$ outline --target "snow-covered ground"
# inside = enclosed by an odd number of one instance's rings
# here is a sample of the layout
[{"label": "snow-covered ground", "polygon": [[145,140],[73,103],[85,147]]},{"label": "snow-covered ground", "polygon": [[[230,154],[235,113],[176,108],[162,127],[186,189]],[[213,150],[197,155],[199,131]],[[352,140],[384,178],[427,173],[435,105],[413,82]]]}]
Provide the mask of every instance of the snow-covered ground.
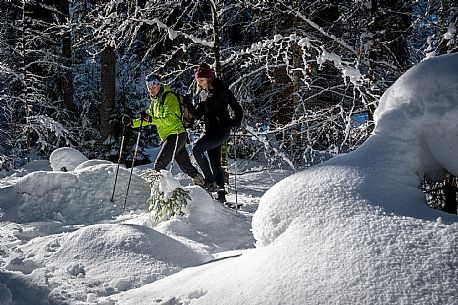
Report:
[{"label": "snow-covered ground", "polygon": [[[0,304],[12,305],[37,304],[108,304],[112,305],[155,304],[394,304],[458,304],[458,216],[430,209],[419,187],[422,177],[440,178],[445,169],[458,176],[458,54],[429,59],[406,72],[382,97],[376,113],[376,129],[367,142],[354,152],[336,157],[322,164],[292,175],[284,171],[246,173],[238,177],[238,201],[244,204],[239,214],[218,205],[199,187],[189,186],[189,179],[172,171],[192,197],[184,216],[158,223],[152,222],[146,211],[148,191],[143,189],[144,180],[138,175],[145,166],[136,168],[125,213],[122,209],[129,171],[121,167],[114,202],[110,202],[116,165],[100,160],[74,161],[79,153],[68,149],[57,150],[48,164],[40,162],[0,180],[0,241]],[[228,199],[235,201],[233,192]]]},{"label": "snow-covered ground", "polygon": [[[237,201],[244,204],[238,213],[218,204],[201,188],[190,185],[190,179],[179,173],[175,163],[173,170],[175,176],[191,196],[192,200],[187,207],[185,216],[158,223],[154,222],[148,213],[148,198],[150,194],[145,181],[139,174],[153,165],[145,165],[134,169],[125,212],[123,208],[130,170],[120,166],[114,196],[111,202],[117,164],[101,160],[89,160],[72,148],[62,148],[53,152],[49,161],[35,161],[0,180],[0,209],[2,221],[0,225],[0,304],[28,305],[53,304],[93,304],[102,296],[107,296],[148,284],[180,271],[184,268],[199,265],[228,256],[240,255],[245,249],[254,248],[255,241],[251,229],[251,218],[256,209],[261,195],[276,182],[291,174],[287,171],[248,172],[237,176],[238,192]],[[235,191],[228,195],[228,200],[235,201]],[[178,182],[168,177],[170,184]],[[158,152],[152,149],[151,156]],[[233,189],[235,180],[230,181]]]}]

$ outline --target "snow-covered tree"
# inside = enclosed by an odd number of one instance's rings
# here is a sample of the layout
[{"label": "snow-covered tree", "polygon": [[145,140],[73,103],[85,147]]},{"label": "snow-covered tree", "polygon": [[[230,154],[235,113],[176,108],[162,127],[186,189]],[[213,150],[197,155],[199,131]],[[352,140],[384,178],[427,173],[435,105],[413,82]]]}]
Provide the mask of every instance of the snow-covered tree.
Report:
[{"label": "snow-covered tree", "polygon": [[69,58],[63,54],[63,46],[68,47],[63,41],[63,37],[68,33],[68,28],[65,22],[66,18],[61,14],[66,10],[53,1],[8,1],[2,3],[3,13],[1,17],[2,28],[1,32],[0,61],[2,65],[0,72],[2,80],[1,98],[4,109],[1,129],[4,137],[9,138],[14,137],[14,142],[5,142],[3,149],[13,165],[17,162],[21,163],[29,159],[33,148],[38,148],[45,154],[59,146],[71,143],[72,136],[71,129],[72,123],[68,114],[73,111],[72,102],[67,93],[71,91],[68,81],[64,76],[70,71],[69,64]]},{"label": "snow-covered tree", "polygon": [[[1,3],[6,9],[2,17],[1,37],[14,34],[2,42],[1,78],[10,80],[0,90],[9,100],[5,107],[22,110],[22,114],[12,120],[25,126],[37,126],[32,117],[38,113],[47,117],[47,124],[61,123],[59,130],[69,130],[69,121],[78,123],[76,146],[90,156],[102,156],[113,159],[120,137],[120,117],[123,112],[134,117],[149,104],[143,81],[145,73],[157,72],[179,92],[194,91],[193,74],[196,65],[201,62],[212,63],[220,78],[230,86],[245,109],[244,129],[239,130],[238,146],[244,157],[268,159],[272,164],[286,164],[295,169],[318,163],[334,154],[354,149],[364,141],[372,129],[372,115],[379,97],[407,68],[431,55],[456,51],[456,28],[457,10],[450,1],[429,1],[385,2],[373,0],[335,2],[327,0],[314,1],[218,0],[195,1],[191,0],[86,1],[72,0],[70,10],[65,10],[65,0],[55,6],[51,2],[39,8],[36,1],[16,1]],[[32,135],[32,129],[22,128],[22,143],[27,143],[27,134]],[[59,145],[58,137],[48,135],[47,145]],[[44,50],[40,46],[51,41],[53,47]],[[73,119],[67,115],[73,112],[76,108],[77,118]],[[42,91],[53,87],[51,96]],[[35,9],[44,12],[38,19]],[[9,116],[20,114],[14,110]],[[9,133],[2,125],[2,133]],[[31,34],[40,36],[32,40]],[[37,109],[38,104],[48,106]]]}]

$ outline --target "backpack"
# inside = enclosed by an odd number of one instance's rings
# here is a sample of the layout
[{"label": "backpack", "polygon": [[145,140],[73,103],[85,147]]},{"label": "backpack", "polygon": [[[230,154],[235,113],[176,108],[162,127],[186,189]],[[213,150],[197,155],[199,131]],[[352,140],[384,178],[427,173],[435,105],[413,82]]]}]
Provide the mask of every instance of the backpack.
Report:
[{"label": "backpack", "polygon": [[194,126],[195,121],[196,117],[195,112],[195,108],[192,102],[192,98],[189,94],[184,96],[173,91],[167,91],[162,94],[161,98],[162,106],[166,97],[169,93],[173,94],[177,97],[179,104],[181,116],[181,121],[183,125],[186,129],[191,128]]}]

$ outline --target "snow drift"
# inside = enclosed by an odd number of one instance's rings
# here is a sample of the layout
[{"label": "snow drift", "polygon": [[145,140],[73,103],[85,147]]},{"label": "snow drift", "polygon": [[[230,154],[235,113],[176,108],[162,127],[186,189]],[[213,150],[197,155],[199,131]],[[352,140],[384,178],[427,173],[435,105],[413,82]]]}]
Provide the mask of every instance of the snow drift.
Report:
[{"label": "snow drift", "polygon": [[[70,148],[61,148],[51,154],[50,163],[54,171],[34,171],[19,178],[9,185],[0,186],[0,221],[13,221],[21,223],[46,220],[56,220],[68,224],[81,224],[82,218],[86,224],[109,219],[122,214],[127,183],[130,171],[123,167],[119,168],[117,185],[113,202],[110,201],[114,185],[115,173],[117,165],[108,161],[98,160],[88,160],[79,152]],[[146,208],[149,194],[145,187],[145,181],[137,175],[133,174],[126,207],[127,211]],[[60,170],[66,168],[66,173]]]},{"label": "snow drift", "polygon": [[458,300],[456,281],[458,277],[458,217],[430,209],[418,185],[423,177],[440,177],[446,168],[457,176],[458,135],[458,53],[430,59],[407,71],[382,97],[376,115],[377,126],[374,133],[364,145],[350,154],[341,156],[287,178],[272,187],[262,198],[252,224],[258,248],[244,253],[241,257],[186,270],[149,285],[111,297],[105,301],[123,305],[142,304],[386,304],[456,304]]},{"label": "snow drift", "polygon": [[[456,221],[457,217],[439,211],[430,209],[419,186],[424,176],[435,178],[441,177],[445,169],[458,176],[458,71],[458,55],[449,55],[428,60],[410,69],[389,88],[381,98],[380,105],[375,114],[376,127],[372,136],[357,150],[347,155],[342,155],[320,165],[287,178],[267,192],[253,222],[254,233],[259,245],[269,244],[288,227],[289,223],[299,215],[306,215],[316,207],[323,210],[339,208],[339,213],[354,213],[355,211],[380,210],[384,213],[430,219],[434,220],[439,217]],[[289,194],[286,200],[279,198],[285,194]]]},{"label": "snow drift", "polygon": [[[152,228],[146,212],[148,192],[143,189],[144,181],[134,173],[127,208],[142,210],[138,214],[133,211],[120,215],[129,171],[121,167],[114,203],[110,202],[116,165],[105,161],[70,157],[80,152],[66,149],[56,152],[47,168],[37,172],[37,163],[0,181],[0,303],[9,305],[88,304],[110,305],[157,304],[276,304],[395,304],[446,305],[458,303],[456,280],[458,276],[458,217],[430,209],[418,185],[423,176],[439,179],[446,169],[457,175],[458,58],[456,54],[430,59],[407,71],[383,96],[376,114],[377,127],[366,143],[354,152],[333,159],[285,179],[265,193],[253,218],[252,226],[257,248],[249,249],[255,241],[249,229],[249,218],[219,206],[199,187],[188,186],[192,199],[187,208],[187,215],[163,222]],[[248,185],[257,191],[268,183],[268,174],[256,173],[256,181],[247,181],[248,174],[241,176],[246,191]],[[236,252],[218,253],[236,248]]]},{"label": "snow drift", "polygon": [[[74,149],[62,148],[53,152],[50,162],[34,162],[9,177],[0,180],[0,210],[2,217],[0,225],[0,305],[25,305],[70,304],[79,305],[96,302],[98,298],[129,290],[159,280],[190,266],[201,265],[220,256],[214,253],[254,246],[255,241],[250,230],[251,224],[246,217],[237,217],[234,212],[219,205],[200,187],[192,186],[183,187],[190,193],[192,200],[186,207],[186,215],[158,223],[153,223],[147,212],[149,191],[145,188],[146,182],[138,173],[141,169],[135,168],[129,194],[126,212],[122,214],[122,209],[129,173],[124,167],[120,166],[114,202],[110,202],[117,165],[101,160],[86,160],[82,154]],[[175,179],[170,172],[165,172],[161,182],[163,191],[171,191],[183,182]]]}]

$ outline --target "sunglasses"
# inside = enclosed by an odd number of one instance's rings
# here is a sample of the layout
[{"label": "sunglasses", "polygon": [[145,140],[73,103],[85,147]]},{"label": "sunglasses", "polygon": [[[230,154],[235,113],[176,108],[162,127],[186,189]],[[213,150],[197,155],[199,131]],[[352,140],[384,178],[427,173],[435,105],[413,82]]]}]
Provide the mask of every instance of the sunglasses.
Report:
[{"label": "sunglasses", "polygon": [[147,80],[146,82],[147,86],[154,85],[160,85],[160,81],[156,79],[151,79],[153,80]]}]

